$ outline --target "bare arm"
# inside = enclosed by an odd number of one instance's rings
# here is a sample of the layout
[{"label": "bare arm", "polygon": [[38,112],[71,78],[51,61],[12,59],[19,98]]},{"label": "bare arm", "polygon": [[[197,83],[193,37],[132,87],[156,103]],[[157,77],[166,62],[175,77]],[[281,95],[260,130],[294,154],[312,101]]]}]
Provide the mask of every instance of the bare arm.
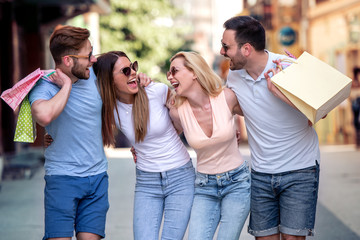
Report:
[{"label": "bare arm", "polygon": [[184,131],[183,130],[180,119],[178,111],[175,107],[171,107],[169,112],[170,113],[170,117],[176,130],[178,134],[180,134]]},{"label": "bare arm", "polygon": [[44,127],[46,126],[59,116],[65,107],[69,98],[72,86],[72,82],[68,76],[63,73],[60,69],[57,69],[55,73],[51,75],[52,81],[56,84],[61,88],[59,92],[52,98],[48,100],[37,100],[33,103],[31,108],[33,117],[34,117],[38,124]]},{"label": "bare arm", "polygon": [[238,114],[237,115],[243,116],[243,113],[239,103],[235,94],[231,89],[227,88],[224,89],[225,96],[227,103],[228,106],[232,114],[234,115]]},{"label": "bare arm", "polygon": [[[231,89],[227,88],[225,88],[224,91],[227,104],[233,116],[234,115],[239,115],[234,117],[236,117],[236,120],[239,120],[239,116],[243,116],[243,113],[239,103],[235,94]],[[241,143],[241,137],[240,130],[240,126],[238,121],[235,121],[237,130],[236,131],[236,137],[238,145]]]},{"label": "bare arm", "polygon": [[180,134],[184,131],[183,130],[180,119],[179,114],[177,109],[174,105],[174,92],[173,92],[168,88],[166,104],[166,106],[169,110],[169,113],[172,123],[178,134]]}]

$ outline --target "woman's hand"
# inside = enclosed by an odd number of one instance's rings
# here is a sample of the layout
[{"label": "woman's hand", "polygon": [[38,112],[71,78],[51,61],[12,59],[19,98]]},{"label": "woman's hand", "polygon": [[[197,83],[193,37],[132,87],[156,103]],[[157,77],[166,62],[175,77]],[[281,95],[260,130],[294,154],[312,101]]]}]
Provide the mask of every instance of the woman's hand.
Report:
[{"label": "woman's hand", "polygon": [[137,76],[137,78],[140,84],[140,86],[145,87],[147,87],[152,81],[152,79],[144,73],[139,73]]},{"label": "woman's hand", "polygon": [[47,133],[44,135],[44,147],[46,148],[51,145],[51,144],[53,141],[52,137]]},{"label": "woman's hand", "polygon": [[132,146],[130,150],[133,156],[133,160],[135,164],[137,162],[137,158],[135,148]]}]

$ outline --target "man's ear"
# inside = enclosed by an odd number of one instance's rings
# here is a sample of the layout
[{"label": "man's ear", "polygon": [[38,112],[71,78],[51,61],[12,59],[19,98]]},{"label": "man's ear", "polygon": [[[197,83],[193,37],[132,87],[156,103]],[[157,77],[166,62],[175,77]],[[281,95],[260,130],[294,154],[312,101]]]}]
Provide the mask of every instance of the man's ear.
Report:
[{"label": "man's ear", "polygon": [[73,59],[72,58],[68,56],[64,56],[63,58],[62,56],[62,60],[63,64],[67,67],[70,67],[73,63]]},{"label": "man's ear", "polygon": [[249,56],[251,54],[252,50],[253,50],[251,45],[249,43],[245,43],[241,48],[242,54],[245,56]]}]

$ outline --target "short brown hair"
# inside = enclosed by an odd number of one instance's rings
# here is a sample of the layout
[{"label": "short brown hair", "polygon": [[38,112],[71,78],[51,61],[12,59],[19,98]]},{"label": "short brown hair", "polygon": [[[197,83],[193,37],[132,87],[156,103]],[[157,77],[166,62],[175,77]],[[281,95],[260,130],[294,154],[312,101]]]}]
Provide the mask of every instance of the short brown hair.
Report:
[{"label": "short brown hair", "polygon": [[56,64],[61,64],[61,57],[72,54],[77,54],[82,47],[84,46],[85,42],[89,37],[90,33],[88,29],[71,26],[63,25],[57,25],[54,31],[50,37],[50,51]]},{"label": "short brown hair", "polygon": [[265,48],[265,43],[266,39],[265,30],[259,21],[254,18],[250,16],[236,16],[227,20],[224,24],[226,30],[235,30],[235,39],[237,43],[239,49],[243,44],[247,43],[251,44],[255,49],[257,51],[263,51]]}]

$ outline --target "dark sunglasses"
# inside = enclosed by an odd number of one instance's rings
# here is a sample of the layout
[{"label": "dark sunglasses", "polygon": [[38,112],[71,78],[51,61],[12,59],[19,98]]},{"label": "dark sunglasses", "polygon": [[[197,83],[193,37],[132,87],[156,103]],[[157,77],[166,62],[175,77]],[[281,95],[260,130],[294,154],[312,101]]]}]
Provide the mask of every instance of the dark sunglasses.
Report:
[{"label": "dark sunglasses", "polygon": [[138,70],[138,63],[137,61],[133,61],[135,62],[131,63],[129,67],[125,67],[119,71],[121,72],[127,77],[129,77],[131,73],[131,70],[134,70],[136,73]]},{"label": "dark sunglasses", "polygon": [[225,54],[227,52],[228,48],[228,46],[222,42],[221,43],[223,50],[224,48]]},{"label": "dark sunglasses", "polygon": [[88,56],[84,55],[66,55],[66,56],[78,58],[87,58],[90,62],[91,60],[92,55],[93,57],[93,52],[91,51]]},{"label": "dark sunglasses", "polygon": [[[225,53],[227,53],[227,52],[229,48],[229,46],[222,42],[221,41],[222,48],[223,48]],[[238,44],[238,47],[239,49],[247,42]]]},{"label": "dark sunglasses", "polygon": [[167,78],[171,77],[170,76],[171,74],[174,78],[175,75],[179,70],[174,67],[173,66],[170,70],[170,71],[167,72]]}]

